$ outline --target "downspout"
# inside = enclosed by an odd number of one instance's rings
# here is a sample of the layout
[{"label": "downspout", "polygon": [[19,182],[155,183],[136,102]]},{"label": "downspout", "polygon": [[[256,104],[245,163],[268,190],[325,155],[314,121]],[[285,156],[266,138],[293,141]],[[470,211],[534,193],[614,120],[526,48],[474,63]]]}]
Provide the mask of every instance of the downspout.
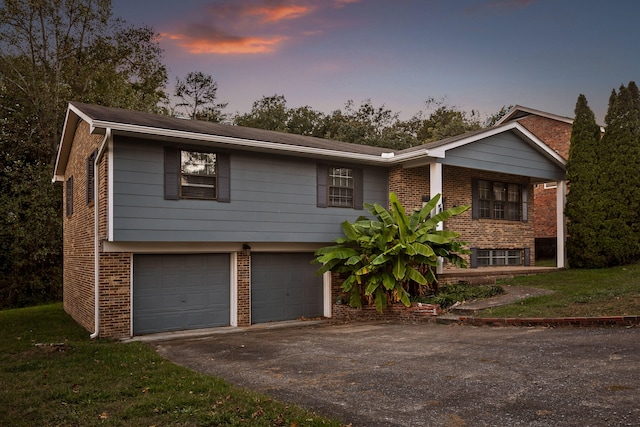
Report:
[{"label": "downspout", "polygon": [[99,285],[99,261],[100,249],[99,226],[99,170],[98,165],[104,154],[111,138],[111,128],[106,128],[105,136],[97,153],[94,159],[94,177],[93,181],[94,207],[94,331],[90,336],[91,339],[97,338],[100,332]]}]

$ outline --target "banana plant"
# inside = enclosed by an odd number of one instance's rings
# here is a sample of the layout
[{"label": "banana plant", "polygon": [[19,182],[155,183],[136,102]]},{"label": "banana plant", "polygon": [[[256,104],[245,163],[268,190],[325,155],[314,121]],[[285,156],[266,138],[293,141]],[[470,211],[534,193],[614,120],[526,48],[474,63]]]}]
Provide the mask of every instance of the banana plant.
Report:
[{"label": "banana plant", "polygon": [[440,199],[439,193],[421,208],[408,215],[395,194],[390,192],[390,210],[378,204],[365,204],[366,209],[376,218],[359,217],[354,223],[346,221],[341,224],[344,236],[335,240],[335,245],[325,247],[316,251],[314,262],[322,265],[316,274],[322,274],[328,271],[340,273],[346,277],[342,284],[343,291],[349,295],[349,304],[353,307],[362,307],[363,299],[374,302],[378,311],[382,311],[389,302],[401,302],[406,306],[410,306],[411,290],[422,287],[433,288],[437,283],[435,272],[439,256],[456,266],[464,268],[467,264],[460,254],[470,253],[464,248],[466,243],[457,241],[461,234],[450,230],[437,230],[437,225],[451,217],[465,212],[470,206],[461,206],[450,208],[431,216]]}]

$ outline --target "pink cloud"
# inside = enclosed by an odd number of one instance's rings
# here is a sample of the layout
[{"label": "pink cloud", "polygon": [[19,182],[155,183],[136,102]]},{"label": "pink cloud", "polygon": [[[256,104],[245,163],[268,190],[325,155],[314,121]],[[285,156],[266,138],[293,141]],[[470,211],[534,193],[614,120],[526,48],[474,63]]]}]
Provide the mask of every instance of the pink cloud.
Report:
[{"label": "pink cloud", "polygon": [[309,0],[252,0],[240,2],[233,0],[224,0],[206,8],[199,16],[200,22],[183,22],[174,30],[166,32],[160,36],[166,40],[170,40],[186,51],[193,54],[262,54],[275,52],[287,41],[320,34],[322,31],[303,25],[282,24],[299,21],[303,18],[308,18],[320,10],[334,7],[339,8],[351,3],[357,3],[362,0],[334,0],[330,3],[316,2]]},{"label": "pink cloud", "polygon": [[247,9],[245,13],[252,15],[264,16],[264,22],[277,22],[283,20],[296,19],[307,15],[313,11],[313,7],[293,4],[286,5],[281,5],[265,6]]}]

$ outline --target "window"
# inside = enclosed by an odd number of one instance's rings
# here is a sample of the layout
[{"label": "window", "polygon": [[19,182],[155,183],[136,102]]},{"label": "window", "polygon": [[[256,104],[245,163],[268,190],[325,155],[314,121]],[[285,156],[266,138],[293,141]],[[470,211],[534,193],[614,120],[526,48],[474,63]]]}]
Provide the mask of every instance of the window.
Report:
[{"label": "window", "polygon": [[223,152],[214,153],[195,149],[182,149],[171,146],[166,146],[164,156],[164,199],[169,200],[189,199],[212,200],[217,200],[217,202],[230,202],[230,154]]},{"label": "window", "polygon": [[65,201],[66,215],[70,217],[73,213],[73,193],[74,189],[73,182],[73,176],[70,176],[67,180],[65,184]]},{"label": "window", "polygon": [[196,199],[216,199],[217,195],[217,188],[216,153],[210,153],[181,150],[180,183],[181,198]]},{"label": "window", "polygon": [[522,250],[477,250],[477,266],[517,266],[522,265]]},{"label": "window", "polygon": [[334,166],[329,166],[325,164],[317,164],[317,206],[322,208],[331,207],[338,207],[351,208],[361,210],[363,209],[363,170],[356,167]]},{"label": "window", "polygon": [[329,200],[328,205],[334,207],[353,207],[354,184],[353,171],[351,168],[337,167],[329,167]]},{"label": "window", "polygon": [[495,182],[484,180],[473,180],[473,208],[472,213],[474,219],[498,219],[516,221],[522,220],[527,221],[527,207],[526,188],[519,184],[500,182]]},{"label": "window", "polygon": [[522,249],[487,249],[471,248],[470,264],[470,268],[498,266],[523,266],[527,267],[531,265],[531,253],[530,248],[526,247]]},{"label": "window", "polygon": [[90,154],[86,160],[86,203],[91,204],[94,199],[94,185],[95,173],[94,169],[95,163],[95,159],[97,154],[97,150]]}]

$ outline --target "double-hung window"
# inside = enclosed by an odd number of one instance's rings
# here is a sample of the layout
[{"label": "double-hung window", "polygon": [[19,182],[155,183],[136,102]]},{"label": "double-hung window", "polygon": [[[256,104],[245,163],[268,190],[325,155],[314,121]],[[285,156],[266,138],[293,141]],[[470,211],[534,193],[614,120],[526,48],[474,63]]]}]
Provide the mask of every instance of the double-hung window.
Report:
[{"label": "double-hung window", "polygon": [[181,198],[213,200],[217,198],[217,179],[216,154],[212,153],[181,150],[180,178],[180,184]]},{"label": "double-hung window", "polygon": [[215,200],[219,202],[230,202],[230,155],[225,152],[199,150],[195,148],[183,148],[171,146],[166,146],[164,164],[164,198],[168,200],[190,199],[205,200]]},{"label": "double-hung window", "polygon": [[358,210],[363,209],[363,169],[356,167],[321,164],[317,164],[317,206],[322,208],[331,207],[351,208]]},{"label": "double-hung window", "polygon": [[473,180],[473,205],[474,203],[473,215],[474,219],[495,219],[517,221],[521,220],[526,221],[527,211],[526,189],[519,184],[484,180]]},{"label": "double-hung window", "polygon": [[328,205],[332,207],[353,207],[354,185],[353,169],[344,167],[329,167],[329,198]]}]

